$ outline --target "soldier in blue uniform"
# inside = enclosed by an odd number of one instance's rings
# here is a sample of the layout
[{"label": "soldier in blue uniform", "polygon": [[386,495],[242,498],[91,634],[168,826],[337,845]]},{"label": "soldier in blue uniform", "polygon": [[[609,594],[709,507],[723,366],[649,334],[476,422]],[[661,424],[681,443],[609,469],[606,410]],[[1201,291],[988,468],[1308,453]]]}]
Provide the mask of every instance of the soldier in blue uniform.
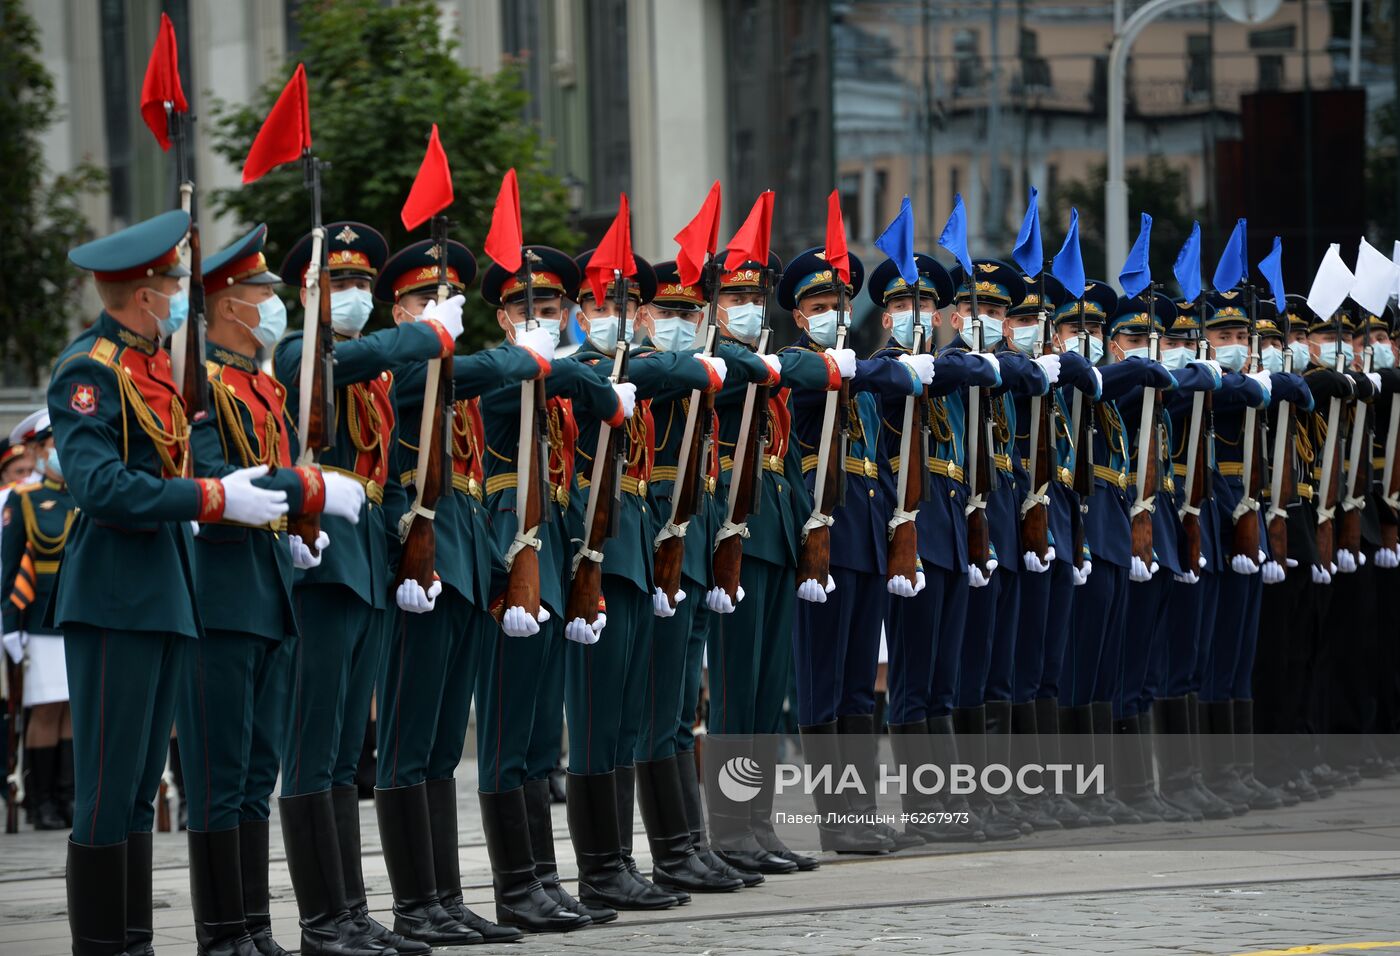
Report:
[{"label": "soldier in blue uniform", "polygon": [[[399,936],[369,916],[361,866],[358,795],[355,776],[390,620],[391,584],[398,540],[395,523],[407,504],[395,462],[397,431],[394,403],[394,370],[405,364],[450,354],[461,329],[461,300],[444,304],[423,320],[362,336],[373,307],[372,285],[389,252],[381,234],[360,222],[336,222],[327,226],[331,321],[335,336],[335,446],[320,457],[321,470],[344,475],[364,487],[367,498],[357,525],[328,515],[321,524],[332,545],[318,566],[306,569],[295,583],[294,603],[301,626],[288,702],[290,710],[279,804],[289,865],[301,915],[304,948],[335,946],[367,951],[388,946],[403,954],[425,954],[431,947]],[[287,407],[298,408],[303,340],[300,330],[289,333],[274,350],[277,377],[288,387]],[[302,286],[312,247],[309,234],[294,246],[279,270],[285,282]]]},{"label": "soldier in blue uniform", "polygon": [[190,422],[171,376],[170,356],[158,344],[189,315],[177,246],[190,228],[188,213],[172,211],[70,251],[71,263],[93,273],[104,308],[94,324],[61,354],[47,392],[56,445],[78,512],[68,536],[51,611],[51,621],[63,631],[73,714],[75,765],[74,828],[67,853],[68,913],[74,953],[151,952],[150,834],[187,639],[202,636],[195,600],[192,522],[238,521],[261,526],[287,513],[287,492],[254,485],[267,482],[265,467],[241,469],[220,478],[191,478]]}]

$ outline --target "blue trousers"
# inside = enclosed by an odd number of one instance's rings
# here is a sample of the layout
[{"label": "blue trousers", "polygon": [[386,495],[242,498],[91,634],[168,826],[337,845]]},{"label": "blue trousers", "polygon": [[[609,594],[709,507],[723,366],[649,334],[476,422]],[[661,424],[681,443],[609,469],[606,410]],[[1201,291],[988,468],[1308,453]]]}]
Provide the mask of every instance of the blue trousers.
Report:
[{"label": "blue trousers", "polygon": [[1160,571],[1146,582],[1130,582],[1127,589],[1126,621],[1121,640],[1121,649],[1115,695],[1112,699],[1115,718],[1136,717],[1143,709],[1149,668],[1155,651],[1159,630],[1158,625],[1173,582],[1170,572]]},{"label": "blue trousers", "polygon": [[1043,662],[1040,672],[1040,681],[1034,696],[1038,698],[1058,698],[1060,694],[1060,681],[1073,625],[1073,610],[1080,588],[1074,587],[1072,565],[1068,562],[1058,560],[1053,563],[1050,573],[1050,600],[1046,612],[1046,631],[1043,649]]},{"label": "blue trousers", "polygon": [[1235,699],[1242,688],[1245,692],[1243,699],[1247,699],[1257,635],[1258,613],[1262,584],[1260,574],[1242,575],[1226,569],[1219,576],[1217,607],[1213,621],[1203,621],[1203,632],[1210,627],[1213,631],[1202,670],[1200,698],[1205,701],[1221,701]]},{"label": "blue trousers", "polygon": [[[1050,625],[1049,606],[1055,581],[1055,569],[1061,562],[1055,561],[1045,573],[1022,572],[1017,575],[1019,596],[1012,675],[1010,683],[1010,699],[1019,704],[1034,700],[1042,683]],[[996,682],[992,679],[989,683],[988,699],[1004,699],[991,692]]]},{"label": "blue trousers", "polygon": [[936,657],[941,639],[950,626],[951,607],[957,599],[954,595],[966,595],[966,577],[934,566],[925,566],[926,587],[913,598],[892,597],[889,601],[885,627],[889,659],[887,703],[887,719],[890,724],[916,723],[929,717]]},{"label": "blue trousers", "polygon": [[890,601],[885,576],[832,566],[830,573],[836,585],[824,604],[797,600],[792,635],[799,726],[809,726],[827,723],[841,716],[874,714],[874,694],[881,630]]},{"label": "blue trousers", "polygon": [[1202,573],[1198,584],[1188,585],[1173,581],[1159,627],[1162,635],[1161,647],[1164,659],[1164,668],[1158,695],[1166,698],[1183,697],[1197,689],[1197,658],[1201,643],[1202,621],[1213,619],[1218,588],[1218,574]]},{"label": "blue trousers", "polygon": [[[1107,562],[1096,562],[1086,583],[1078,589],[1074,599],[1071,635],[1060,678],[1061,701],[1067,706],[1079,706],[1110,698],[1098,696],[1100,667],[1106,655],[1106,644],[1111,633],[1118,634],[1126,603],[1127,569]],[[1116,669],[1116,647],[1113,652],[1113,665]]]},{"label": "blue trousers", "polygon": [[956,696],[956,707],[963,708],[980,706],[986,699],[985,692],[996,634],[1000,596],[1006,576],[994,572],[986,586],[979,588],[969,588],[966,616],[964,622]]},{"label": "blue trousers", "polygon": [[934,633],[935,646],[932,679],[929,694],[928,717],[948,716],[956,704],[970,592],[967,574],[952,575],[953,583],[947,590],[939,628]]}]

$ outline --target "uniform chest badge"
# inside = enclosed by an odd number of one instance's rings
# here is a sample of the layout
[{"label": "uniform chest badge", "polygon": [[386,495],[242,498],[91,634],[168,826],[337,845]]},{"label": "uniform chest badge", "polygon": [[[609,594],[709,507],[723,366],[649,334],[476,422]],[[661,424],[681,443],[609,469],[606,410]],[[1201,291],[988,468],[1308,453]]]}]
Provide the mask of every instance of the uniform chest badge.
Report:
[{"label": "uniform chest badge", "polygon": [[71,389],[70,396],[70,408],[79,414],[90,415],[94,413],[96,409],[98,394],[97,386],[84,384],[74,384]]},{"label": "uniform chest badge", "polygon": [[57,503],[55,500],[50,499],[42,502],[39,506],[41,510],[51,510],[55,507]]}]

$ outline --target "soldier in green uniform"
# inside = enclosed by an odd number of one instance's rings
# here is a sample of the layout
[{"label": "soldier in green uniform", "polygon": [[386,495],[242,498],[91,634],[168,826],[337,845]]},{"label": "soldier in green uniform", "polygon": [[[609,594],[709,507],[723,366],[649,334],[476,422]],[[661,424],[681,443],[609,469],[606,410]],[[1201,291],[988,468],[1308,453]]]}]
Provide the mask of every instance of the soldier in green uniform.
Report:
[{"label": "soldier in green uniform", "polygon": [[[321,523],[332,544],[317,567],[305,570],[294,587],[294,604],[302,629],[294,660],[280,804],[289,865],[301,915],[304,951],[373,952],[385,948],[425,956],[430,947],[395,934],[369,916],[361,870],[358,795],[354,781],[390,616],[391,584],[398,539],[393,529],[406,504],[394,459],[397,432],[393,395],[394,370],[406,363],[449,355],[461,330],[460,299],[441,305],[421,321],[361,336],[374,305],[370,287],[388,255],[382,235],[362,223],[339,222],[326,226],[331,290],[331,319],[335,334],[335,446],[320,458],[321,470],[344,475],[364,486],[367,499],[357,525],[329,516]],[[294,330],[276,348],[274,362],[279,379],[288,385],[287,406],[298,408],[302,334]],[[291,250],[280,271],[286,282],[302,286],[312,247],[309,234]],[[435,595],[418,590],[423,601]]]},{"label": "soldier in green uniform", "polygon": [[[190,877],[197,943],[203,954],[246,952],[247,936],[264,956],[285,953],[271,937],[268,894],[268,820],[285,730],[285,695],[297,630],[291,603],[293,568],[313,566],[312,550],[297,537],[287,538],[285,520],[257,526],[225,519],[201,524],[195,539],[195,588],[204,634],[186,653],[175,713],[187,765],[207,769],[186,776]],[[321,513],[357,522],[365,496],[360,484],[310,466],[293,467],[298,442],[285,403],[286,387],[259,368],[258,361],[286,332],[286,308],[273,287],[282,280],[268,270],[262,251],[267,227],[259,225],[204,262],[210,410],[191,427],[195,475],[218,478],[239,468],[268,466],[268,485],[285,492],[292,513]]]},{"label": "soldier in green uniform", "polygon": [[160,338],[176,330],[189,314],[177,248],[190,226],[188,213],[175,210],[70,251],[72,264],[93,272],[104,308],[94,324],[61,354],[47,393],[59,457],[79,512],[67,539],[51,613],[53,623],[62,629],[73,708],[75,763],[75,820],[67,857],[68,911],[74,954],[146,953],[151,951],[150,836],[186,639],[202,636],[194,599],[192,522],[236,521],[263,526],[287,513],[287,493],[253,484],[266,481],[266,467],[235,470],[222,478],[191,478],[190,425]]},{"label": "soldier in green uniform", "polygon": [[[394,895],[395,932],[434,945],[515,941],[523,935],[518,929],[498,926],[472,913],[463,902],[458,860],[455,769],[461,758],[480,649],[498,627],[490,615],[490,587],[495,545],[483,500],[482,427],[478,395],[548,374],[554,344],[545,332],[527,333],[533,348],[509,344],[453,359],[454,396],[450,446],[452,482],[434,505],[435,567],[443,587],[426,614],[400,610],[395,616],[377,685],[378,776],[375,797],[385,858]],[[404,248],[388,261],[375,283],[376,298],[391,306],[396,323],[415,323],[437,299],[440,284],[459,296],[476,275],[476,261],[465,245],[447,242],[445,259],[430,239]],[[417,362],[397,370],[394,394],[400,424],[396,466],[406,491],[412,495],[417,477],[419,425],[423,414],[427,363]]]}]

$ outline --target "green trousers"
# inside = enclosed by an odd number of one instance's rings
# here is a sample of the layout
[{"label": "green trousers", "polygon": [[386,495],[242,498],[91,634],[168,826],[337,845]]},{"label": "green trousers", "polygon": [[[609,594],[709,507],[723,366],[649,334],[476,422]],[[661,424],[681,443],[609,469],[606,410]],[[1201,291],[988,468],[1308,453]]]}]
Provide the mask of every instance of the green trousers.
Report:
[{"label": "green trousers", "polygon": [[[569,771],[578,774],[604,773],[633,763],[633,745],[640,720],[641,696],[645,683],[646,648],[651,636],[651,598],[625,578],[603,574],[602,588],[607,610],[607,624],[597,642],[589,645],[565,641],[565,704],[569,733]],[[641,658],[634,657],[634,648],[640,649]]]},{"label": "green trousers", "polygon": [[154,802],[164,768],[183,656],[190,639],[176,634],[115,630],[74,623],[63,629],[73,728],[75,805],[72,841],[84,845],[111,845],[125,841],[129,832],[151,832],[154,821]]},{"label": "green trousers", "polygon": [[444,670],[445,678],[444,692],[432,745],[427,761],[427,779],[451,779],[461,761],[480,664],[486,647],[500,629],[490,614],[469,603],[466,607],[465,627],[453,642]]},{"label": "green trousers", "polygon": [[[563,641],[556,618],[551,618],[535,636],[510,637],[489,617],[491,628],[483,630],[479,663],[476,674],[476,698],[478,761],[478,789],[485,793],[506,792],[523,786],[527,776],[527,763],[539,701],[537,690],[546,666],[547,652]],[[555,710],[555,724],[559,722],[559,711]]]},{"label": "green trousers", "polygon": [[285,692],[294,639],[275,641],[253,634],[210,629],[185,652],[176,709],[182,761],[186,769],[184,794],[190,830],[215,831],[236,828],[243,820],[267,820],[269,798],[277,776],[284,732]]},{"label": "green trousers", "polygon": [[386,626],[393,620],[389,611],[378,611],[363,603],[350,589],[334,584],[304,584],[294,589],[293,599],[300,625],[301,638],[296,645],[289,689],[281,796],[292,796],[341,787],[353,786],[386,636]]},{"label": "green trousers", "polygon": [[638,760],[661,760],[683,751],[694,750],[692,727],[698,704],[706,636],[712,613],[704,606],[704,585],[685,577],[681,586],[687,596],[671,618],[654,618],[646,689],[643,696],[640,730],[634,754]]},{"label": "green trousers", "polygon": [[708,635],[710,703],[709,732],[725,734],[781,733],[784,702],[792,677],[792,630],[795,595],[795,569],[744,556],[739,581],[746,595],[731,615],[717,615]]},{"label": "green trousers", "polygon": [[559,763],[563,744],[564,697],[566,640],[564,636],[564,622],[561,617],[555,617],[542,628],[540,637],[548,636],[543,653],[533,708],[532,723],[526,756],[526,780],[545,779]]}]

